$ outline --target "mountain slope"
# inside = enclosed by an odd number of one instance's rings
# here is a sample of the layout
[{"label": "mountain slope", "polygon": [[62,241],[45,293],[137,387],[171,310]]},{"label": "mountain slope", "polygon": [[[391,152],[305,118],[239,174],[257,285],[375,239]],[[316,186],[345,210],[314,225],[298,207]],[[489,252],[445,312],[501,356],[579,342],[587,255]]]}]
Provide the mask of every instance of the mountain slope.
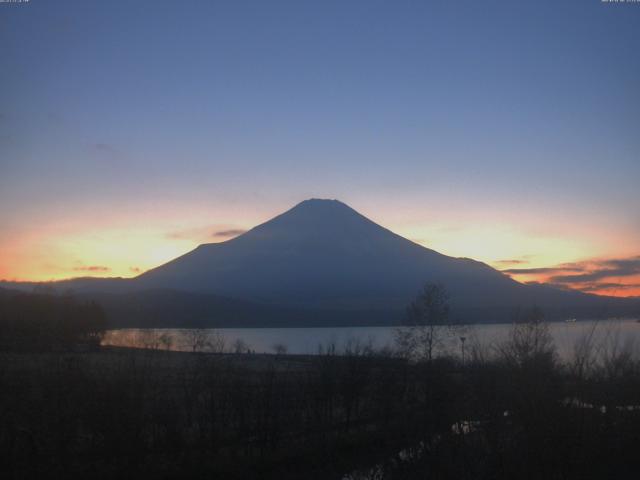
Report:
[{"label": "mountain slope", "polygon": [[290,210],[232,240],[221,243],[201,245],[191,252],[139,276],[131,282],[139,289],[162,288],[221,295],[250,301],[307,308],[360,309],[402,309],[426,281],[442,282],[451,294],[453,306],[459,310],[505,308],[536,303],[543,307],[564,309],[592,307],[602,303],[602,298],[575,292],[567,292],[547,287],[522,285],[483,263],[464,258],[452,258],[416,244],[374,223],[339,201],[313,199],[302,202]]}]

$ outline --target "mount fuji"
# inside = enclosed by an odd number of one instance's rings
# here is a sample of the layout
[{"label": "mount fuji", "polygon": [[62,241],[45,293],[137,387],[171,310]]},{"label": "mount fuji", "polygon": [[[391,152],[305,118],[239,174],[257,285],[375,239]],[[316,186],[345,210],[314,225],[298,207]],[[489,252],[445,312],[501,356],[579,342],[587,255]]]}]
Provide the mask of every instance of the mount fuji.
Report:
[{"label": "mount fuji", "polygon": [[114,326],[288,326],[389,325],[401,321],[405,308],[426,282],[436,282],[444,285],[449,294],[453,320],[465,322],[493,322],[510,321],[518,308],[536,305],[544,310],[548,318],[587,318],[636,314],[640,311],[638,299],[606,297],[555,288],[550,286],[522,284],[485,264],[468,258],[456,258],[444,255],[408,240],[373,222],[340,201],[313,199],[301,202],[291,209],[233,239],[220,243],[203,244],[188,253],[131,279],[113,279],[85,278],[56,282],[52,287],[62,291],[71,289],[81,296],[99,301],[104,305]]},{"label": "mount fuji", "polygon": [[338,200],[311,199],[229,241],[201,245],[194,250],[165,264],[146,272],[131,281],[139,289],[165,289],[217,295],[267,305],[285,306],[300,309],[322,309],[358,312],[401,312],[426,281],[442,283],[450,294],[454,314],[464,319],[504,320],[515,308],[537,305],[558,315],[595,315],[594,309],[608,308],[612,304],[621,304],[620,300],[538,285],[524,285],[483,263],[466,258],[449,257],[410,241],[373,222]]}]

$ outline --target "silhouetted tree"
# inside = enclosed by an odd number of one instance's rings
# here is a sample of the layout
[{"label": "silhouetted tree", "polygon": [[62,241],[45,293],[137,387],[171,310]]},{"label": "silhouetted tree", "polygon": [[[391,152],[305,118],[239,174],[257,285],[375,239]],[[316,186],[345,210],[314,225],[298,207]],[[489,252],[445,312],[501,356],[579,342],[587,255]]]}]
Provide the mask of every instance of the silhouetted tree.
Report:
[{"label": "silhouetted tree", "polygon": [[249,349],[249,345],[242,339],[241,338],[238,338],[233,342],[232,349],[235,354],[247,353]]},{"label": "silhouetted tree", "polygon": [[396,345],[403,356],[410,358],[425,359],[431,362],[437,349],[442,346],[444,339],[451,333],[445,327],[449,322],[449,296],[444,286],[436,283],[426,283],[422,290],[412,303],[408,306],[406,314],[406,322],[407,326],[396,329],[395,336]]},{"label": "silhouetted tree", "polygon": [[191,348],[192,352],[202,352],[209,347],[209,339],[207,333],[207,331],[201,328],[193,328],[195,329],[190,329],[185,332],[186,344]]},{"label": "silhouetted tree", "polygon": [[540,308],[535,306],[530,309],[518,311],[515,316],[513,326],[509,334],[508,340],[499,347],[500,352],[507,361],[519,367],[524,367],[530,364],[548,363],[552,365],[556,358],[555,346],[547,324],[544,320],[544,313]]}]

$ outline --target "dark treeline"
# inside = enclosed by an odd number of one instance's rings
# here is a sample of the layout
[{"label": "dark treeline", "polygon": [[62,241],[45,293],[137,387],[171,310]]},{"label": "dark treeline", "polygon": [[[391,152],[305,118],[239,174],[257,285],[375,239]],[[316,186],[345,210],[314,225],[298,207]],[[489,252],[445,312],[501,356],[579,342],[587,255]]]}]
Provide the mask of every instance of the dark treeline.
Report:
[{"label": "dark treeline", "polygon": [[93,301],[79,301],[68,295],[53,295],[45,293],[26,293],[1,290],[0,295],[0,350],[21,350],[36,351],[63,350],[98,347],[107,324],[105,315],[102,308]]},{"label": "dark treeline", "polygon": [[313,357],[278,355],[232,355],[123,350],[81,353],[3,353],[0,364],[0,472],[4,478],[161,478],[287,479],[312,478],[394,479],[398,478],[489,479],[533,478],[537,479],[634,478],[640,466],[637,446],[640,439],[640,366],[625,350],[616,350],[594,363],[588,347],[569,364],[559,365],[540,325],[529,324],[516,329],[509,341],[491,353],[470,347],[466,362],[443,358],[415,361],[379,354],[355,343],[339,356],[332,347]]}]

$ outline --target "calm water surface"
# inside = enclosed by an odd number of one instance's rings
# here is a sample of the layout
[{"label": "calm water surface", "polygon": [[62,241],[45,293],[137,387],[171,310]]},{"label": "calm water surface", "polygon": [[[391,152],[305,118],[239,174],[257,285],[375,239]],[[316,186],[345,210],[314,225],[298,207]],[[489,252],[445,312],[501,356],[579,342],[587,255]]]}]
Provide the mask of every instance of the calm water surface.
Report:
[{"label": "calm water surface", "polygon": [[[103,341],[103,345],[155,348],[165,348],[181,351],[233,351],[239,348],[257,353],[274,353],[278,345],[285,347],[288,353],[299,354],[316,354],[321,349],[335,344],[336,351],[341,352],[350,344],[370,345],[376,348],[393,347],[395,327],[332,327],[328,328],[227,328],[198,330],[182,329],[121,329],[108,331]],[[576,345],[588,336],[592,337],[597,348],[628,348],[638,353],[640,345],[640,323],[635,319],[549,323],[550,331],[560,357],[564,359],[571,357]],[[477,345],[490,349],[504,341],[512,328],[511,324],[466,325],[448,336],[441,350],[448,353],[458,354],[461,350],[460,337],[465,337],[466,348]]]}]

